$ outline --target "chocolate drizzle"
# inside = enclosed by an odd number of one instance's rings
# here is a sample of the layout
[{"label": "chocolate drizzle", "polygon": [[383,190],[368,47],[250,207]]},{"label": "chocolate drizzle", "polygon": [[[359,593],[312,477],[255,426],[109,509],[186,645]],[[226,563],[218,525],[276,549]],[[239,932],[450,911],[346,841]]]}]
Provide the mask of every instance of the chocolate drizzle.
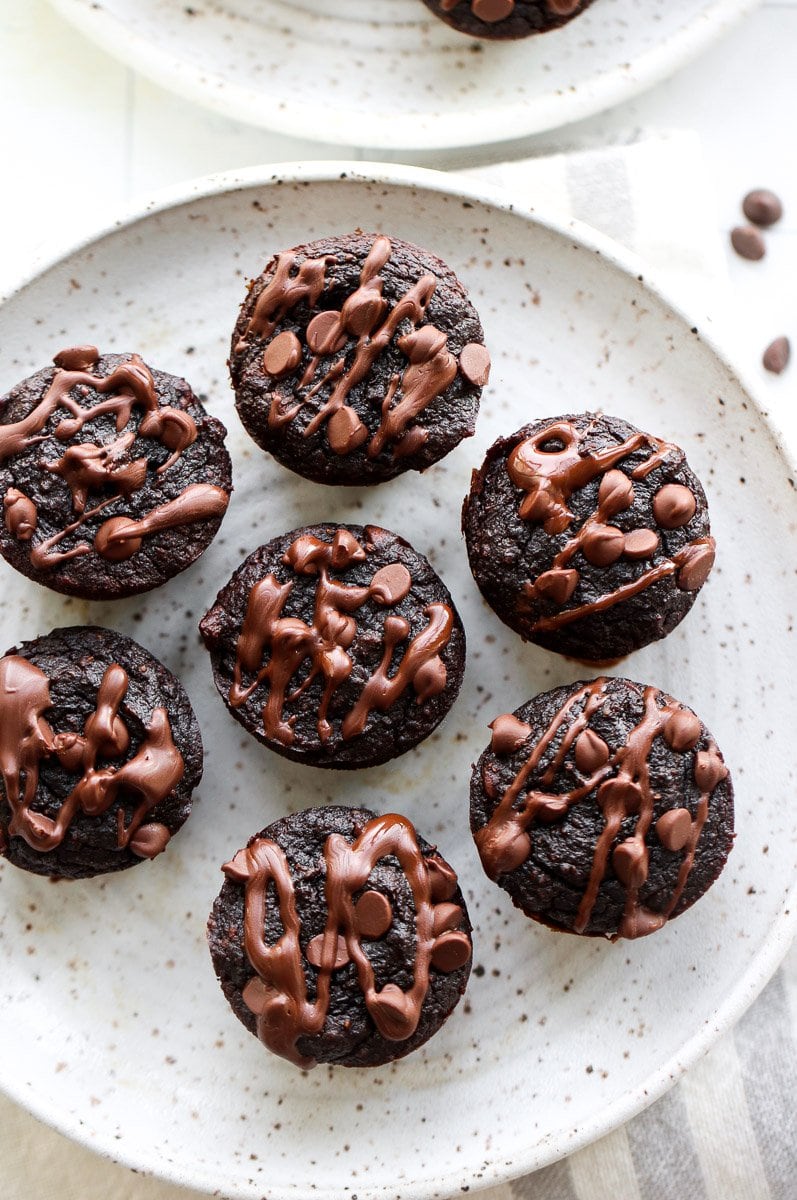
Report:
[{"label": "chocolate drizzle", "polygon": [[[447,903],[456,892],[456,874],[440,860],[423,858],[414,828],[406,818],[391,814],[370,819],[352,844],[340,834],[329,834],[324,847],[327,918],[325,930],[302,949],[301,924],[291,866],[281,846],[267,838],[259,838],[222,868],[229,879],[245,884],[244,938],[247,957],[256,974],[243,989],[243,1001],[257,1017],[257,1035],[271,1051],[304,1068],[316,1064],[298,1051],[297,1040],[322,1032],[329,1008],[333,972],[353,962],[366,1007],[380,1035],[390,1041],[405,1041],[416,1031],[430,983],[430,967],[449,974],[469,962],[472,948],[468,934],[457,928],[465,915],[459,905]],[[366,890],[370,875],[379,860],[389,856],[397,860],[412,890],[415,912],[415,938],[412,983],[405,991],[392,981],[378,989],[364,940],[382,937],[390,927],[390,901],[380,893]],[[270,945],[265,940],[268,907],[275,897],[283,933]],[[307,963],[316,971],[314,999],[308,996]]]},{"label": "chocolate drizzle", "polygon": [[[87,718],[82,733],[53,733],[45,715],[52,706],[49,678],[33,663],[15,654],[0,659],[0,772],[11,817],[4,837],[21,836],[33,849],[45,854],[59,847],[79,811],[88,816],[102,815],[125,793],[134,795],[140,801],[128,823],[122,806],[117,812],[117,848],[130,850],[139,857],[153,858],[164,849],[171,835],[166,826],[156,822],[144,823],[149,812],[170,794],[184,774],[185,764],[173,741],[166,708],[154,709],[144,739],[135,754],[121,765],[98,766],[98,761],[123,758],[130,748],[130,734],[119,712],[128,688],[128,674],[116,663],[105,670],[98,692],[95,711]],[[80,776],[53,818],[35,810],[41,761],[54,756],[66,771]]]},{"label": "chocolate drizzle", "polygon": [[[259,580],[250,591],[245,619],[238,639],[234,677],[228,699],[233,708],[241,707],[260,686],[268,684],[268,696],[262,712],[265,735],[288,746],[294,742],[294,717],[284,715],[286,707],[318,679],[324,683],[317,719],[318,737],[326,743],[334,731],[328,713],[336,690],[351,677],[355,664],[348,652],[357,634],[356,611],[369,601],[382,608],[393,608],[409,594],[413,582],[409,570],[398,562],[379,568],[367,586],[344,583],[332,576],[367,560],[368,552],[346,528],[339,528],[330,542],[304,534],[291,543],[282,560],[298,577],[317,577],[312,624],[283,613],[295,584],[290,580],[282,584],[272,573]],[[415,689],[418,705],[444,691],[448,673],[440,653],[448,643],[455,622],[451,608],[443,603],[430,603],[424,610],[427,626],[410,639],[411,625],[397,613],[386,614],[383,627],[384,652],[379,666],[365,682],[354,705],[341,722],[341,738],[348,741],[364,731],[372,711],[386,712],[411,685]],[[306,663],[304,679],[290,692],[290,683]],[[393,675],[390,668],[398,650],[402,654]]]},{"label": "chocolate drizzle", "polygon": [[[53,535],[36,540],[37,516],[35,503],[12,486],[3,497],[6,527],[17,539],[31,542],[30,561],[37,570],[51,570],[65,561],[91,553],[92,544],[83,540],[63,551],[59,546],[104,510],[131,496],[145,485],[150,464],[146,456],[133,457],[133,446],[139,437],[156,440],[171,453],[155,472],[156,479],[162,477],[197,438],[197,426],[189,412],[160,404],[152,373],[138,355],[132,355],[104,377],[91,373],[101,357],[94,346],[68,349],[55,356],[56,370],[44,396],[24,419],[0,425],[0,464],[4,464],[49,436],[43,432],[60,407],[69,413],[55,424],[50,435],[66,445],[62,457],[42,465],[50,474],[60,477],[69,487],[75,519]],[[173,501],[159,507],[137,524],[137,550],[144,535],[224,514],[229,497],[221,489],[202,484],[190,487]],[[115,418],[117,438],[105,444],[74,441],[85,426],[105,414]],[[115,539],[97,535],[93,549],[108,560],[123,557],[112,547]],[[93,406],[83,407],[75,397],[93,391],[108,397]],[[134,408],[144,409],[137,430],[128,429]],[[113,493],[89,507],[89,496],[109,491]],[[129,538],[125,543],[128,548],[134,544]]]},{"label": "chocolate drizzle", "polygon": [[[531,627],[534,632],[553,631],[586,616],[601,612],[643,591],[662,579],[674,574],[677,586],[686,592],[700,589],[714,562],[715,541],[710,537],[697,538],[667,558],[660,550],[660,536],[655,529],[635,529],[625,533],[610,521],[633,506],[635,498],[633,480],[646,478],[671,455],[682,456],[678,447],[638,431],[620,444],[590,453],[584,447],[589,428],[582,432],[569,421],[557,421],[517,444],[508,457],[507,470],[513,484],[525,493],[517,511],[522,519],[540,525],[551,538],[565,533],[576,519],[568,504],[572,495],[600,477],[597,508],[556,554],[550,568],[522,587],[526,600],[551,603],[561,610],[538,618]],[[630,562],[659,559],[630,582],[611,590],[599,599],[563,608],[578,590],[582,574],[572,563],[579,552],[594,567],[609,567],[623,557]],[[685,527],[696,513],[695,497],[687,487],[669,483],[660,488],[653,499],[653,514],[667,530]],[[627,474],[616,466],[630,455],[646,446],[652,452]]]},{"label": "chocolate drizzle", "polygon": [[[458,361],[448,348],[448,335],[424,320],[438,283],[434,274],[424,274],[391,306],[383,295],[384,282],[380,273],[392,256],[392,244],[386,236],[377,235],[361,269],[358,287],[345,300],[340,309],[322,309],[309,322],[304,335],[310,356],[293,390],[293,404],[277,391],[273,392],[268,417],[268,428],[275,430],[293,421],[305,405],[313,403],[325,387],[330,393],[306,425],[302,436],[310,438],[325,425],[329,448],[342,457],[365,445],[368,457],[375,458],[389,449],[396,458],[414,454],[427,440],[428,432],[414,422],[451,385],[459,370],[470,386],[484,386],[489,376],[489,354],[479,342],[466,344]],[[259,295],[243,338],[235,345],[235,354],[245,351],[252,336],[271,338],[281,321],[300,304],[315,308],[325,290],[327,265],[335,261],[334,256],[305,260],[297,267],[294,252],[278,254],[272,279]],[[393,374],[381,403],[380,422],[373,435],[350,401],[352,391],[366,380],[378,360],[393,342],[409,362],[404,371]],[[281,379],[299,370],[304,352],[296,333],[285,329],[264,348],[263,368],[273,379]],[[319,376],[321,360],[334,359]],[[353,351],[345,348],[355,339]]]},{"label": "chocolate drizzle", "polygon": [[[532,827],[564,820],[575,805],[586,802],[599,806],[605,822],[596,844],[589,878],[572,928],[579,934],[588,930],[601,885],[610,870],[625,888],[626,901],[616,936],[635,938],[659,929],[677,908],[690,874],[714,790],[728,773],[716,744],[706,734],[706,748],[695,750],[704,733],[695,715],[652,686],[642,689],[643,714],[622,745],[612,751],[590,725],[591,719],[608,700],[610,680],[602,676],[572,693],[543,734],[536,740],[510,786],[504,791],[487,823],[475,833],[475,841],[486,872],[493,879],[520,868],[532,853]],[[693,754],[692,777],[700,793],[694,815],[685,807],[668,811],[653,825],[656,797],[649,774],[649,757],[655,740],[662,736],[673,753]],[[651,911],[639,898],[648,877],[648,840],[652,831],[666,850],[683,855],[674,890],[659,911]],[[517,753],[531,737],[532,729],[510,715],[493,722],[492,752],[501,756]],[[574,769],[579,781],[566,792],[549,791],[562,769]],[[632,835],[619,840],[622,825],[629,818],[637,818]],[[487,763],[483,780],[488,796],[497,796]],[[573,768],[566,766],[572,753]]]}]

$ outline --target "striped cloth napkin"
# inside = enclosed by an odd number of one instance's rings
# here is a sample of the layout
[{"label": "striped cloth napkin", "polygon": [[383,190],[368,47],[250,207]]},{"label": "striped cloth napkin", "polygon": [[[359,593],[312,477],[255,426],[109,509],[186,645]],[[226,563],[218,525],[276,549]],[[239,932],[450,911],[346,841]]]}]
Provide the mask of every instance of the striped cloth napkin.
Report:
[{"label": "striped cloth napkin", "polygon": [[[479,1194],[485,1200],[797,1200],[797,1052],[797,949],[793,949],[779,972],[741,1021],[671,1092],[638,1117],[595,1144],[539,1172]],[[689,310],[710,309],[721,334],[725,267],[707,175],[697,137],[680,133],[650,138],[627,145],[482,168],[467,174],[507,187],[518,200],[565,217],[576,216],[636,251],[675,298],[682,296]],[[41,1125],[12,1102],[0,1097],[0,1199],[12,1200],[189,1200],[189,1192],[129,1172],[97,1157]]]}]

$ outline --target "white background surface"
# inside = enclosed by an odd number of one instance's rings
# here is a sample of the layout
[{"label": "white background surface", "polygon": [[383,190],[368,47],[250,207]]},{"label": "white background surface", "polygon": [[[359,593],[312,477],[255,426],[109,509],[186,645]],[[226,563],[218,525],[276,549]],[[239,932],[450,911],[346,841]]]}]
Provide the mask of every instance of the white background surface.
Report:
[{"label": "white background surface", "polygon": [[[68,244],[133,197],[194,175],[261,162],[310,157],[380,157],[362,150],[336,151],[247,128],[199,110],[141,79],[78,37],[42,0],[0,0],[0,163],[3,169],[0,190],[0,294],[29,269],[41,243]],[[728,251],[730,279],[725,340],[737,362],[758,385],[758,395],[797,442],[797,360],[779,380],[766,375],[758,366],[762,349],[772,337],[785,332],[797,343],[797,180],[793,128],[797,102],[797,0],[767,0],[763,7],[721,44],[669,82],[610,113],[499,151],[501,157],[535,154],[634,135],[643,129],[692,128],[700,133],[715,190],[717,227],[726,243],[728,229],[739,220],[740,197],[752,186],[768,185],[783,195],[786,219],[767,236],[769,251],[764,263],[747,264]],[[31,1169],[30,1190],[4,1195],[4,1200],[56,1196],[66,1167],[56,1135],[45,1133],[40,1140],[41,1176]],[[121,1177],[108,1166],[116,1200],[177,1196],[164,1185]],[[488,161],[490,156],[468,154],[422,156],[415,160],[426,166],[453,167]],[[0,1130],[0,1156],[13,1155]],[[81,1158],[69,1158],[72,1170]],[[757,1200],[750,1191],[738,1196]]]}]

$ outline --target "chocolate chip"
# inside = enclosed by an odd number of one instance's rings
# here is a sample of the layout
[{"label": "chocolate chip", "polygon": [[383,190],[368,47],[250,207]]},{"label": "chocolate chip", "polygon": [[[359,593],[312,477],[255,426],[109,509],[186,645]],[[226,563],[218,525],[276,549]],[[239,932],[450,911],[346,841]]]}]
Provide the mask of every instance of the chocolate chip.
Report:
[{"label": "chocolate chip", "polygon": [[625,544],[625,536],[621,530],[616,527],[609,525],[598,524],[589,529],[582,539],[582,552],[589,563],[596,566],[607,566],[617,561],[622,555]]},{"label": "chocolate chip", "polygon": [[762,362],[765,369],[774,374],[781,374],[788,364],[791,356],[791,348],[789,339],[783,336],[777,338],[768,346],[763,355]]},{"label": "chocolate chip", "polygon": [[266,372],[271,375],[278,378],[296,369],[302,358],[302,347],[296,335],[290,331],[283,331],[274,338],[268,345],[264,353],[263,365]]},{"label": "chocolate chip", "polygon": [[[307,961],[317,968],[321,968],[322,960],[322,951],[326,934],[321,933],[312,938],[307,944],[305,955]],[[350,958],[345,938],[338,934],[335,950],[333,969],[338,970],[349,962]]]},{"label": "chocolate chip", "polygon": [[579,770],[586,775],[590,775],[608,762],[610,755],[610,750],[606,742],[593,729],[587,728],[577,738],[575,746],[575,762]]},{"label": "chocolate chip", "polygon": [[355,905],[355,914],[356,928],[361,936],[373,940],[382,938],[389,929],[393,920],[392,909],[389,900],[383,894],[373,890],[366,890]]},{"label": "chocolate chip", "polygon": [[759,231],[752,226],[738,226],[731,231],[730,240],[735,251],[743,258],[753,261],[757,261],[763,258],[766,252],[765,242]]},{"label": "chocolate chip", "polygon": [[521,747],[530,735],[532,731],[529,725],[520,721],[511,714],[504,714],[495,719],[490,726],[492,733],[491,746],[494,753],[501,755],[507,755],[513,753]]},{"label": "chocolate chip", "polygon": [[651,558],[655,553],[659,544],[659,537],[655,531],[644,528],[640,528],[631,531],[625,535],[623,552],[625,557],[632,560],[641,560]]},{"label": "chocolate chip", "polygon": [[672,713],[664,727],[663,736],[670,748],[679,753],[684,753],[695,748],[702,734],[702,726],[698,717],[690,710],[682,708]]},{"label": "chocolate chip", "polygon": [[463,349],[459,358],[459,364],[460,370],[466,379],[475,386],[483,387],[488,383],[490,371],[490,355],[486,348],[478,343],[468,343]]},{"label": "chocolate chip", "polygon": [[780,220],[783,214],[783,206],[779,197],[769,189],[755,189],[746,195],[742,205],[744,214],[753,224],[763,227],[768,227]]},{"label": "chocolate chip", "polygon": [[438,970],[444,973],[451,973],[459,969],[469,961],[472,952],[470,940],[464,932],[456,930],[444,932],[435,942],[431,957],[431,964]]},{"label": "chocolate chip", "polygon": [[685,591],[698,591],[706,581],[715,561],[715,544],[713,538],[708,537],[692,543],[679,554],[680,562],[680,568],[677,575],[677,586]]},{"label": "chocolate chip", "polygon": [[538,576],[534,584],[534,588],[537,594],[557,605],[562,605],[569,600],[577,588],[579,581],[579,571],[554,568]]},{"label": "chocolate chip", "polygon": [[488,23],[496,23],[503,20],[514,11],[514,0],[472,0],[471,8],[474,16]]},{"label": "chocolate chip", "polygon": [[97,348],[89,345],[64,349],[54,356],[53,360],[56,366],[65,370],[74,371],[87,371],[96,364],[100,356]]},{"label": "chocolate chip", "polygon": [[694,515],[697,507],[696,500],[693,492],[683,485],[672,483],[663,486],[655,495],[652,506],[654,518],[663,529],[671,530],[685,526]]},{"label": "chocolate chip", "polygon": [[444,932],[456,929],[462,922],[464,913],[460,905],[448,903],[443,903],[435,906],[433,918],[433,933],[435,938]]},{"label": "chocolate chip", "polygon": [[692,829],[692,818],[689,810],[682,808],[676,808],[668,811],[662,815],[656,823],[655,828],[659,840],[666,849],[672,852],[677,852],[683,849],[689,840]]}]

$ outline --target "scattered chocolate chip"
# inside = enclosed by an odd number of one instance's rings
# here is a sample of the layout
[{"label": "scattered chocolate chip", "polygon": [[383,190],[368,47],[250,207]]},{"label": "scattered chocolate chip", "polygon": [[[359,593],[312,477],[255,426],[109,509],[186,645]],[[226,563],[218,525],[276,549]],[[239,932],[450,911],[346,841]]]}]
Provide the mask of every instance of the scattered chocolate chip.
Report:
[{"label": "scattered chocolate chip", "polygon": [[752,226],[738,226],[731,231],[730,240],[735,251],[742,257],[748,260],[757,261],[763,258],[766,252],[765,242],[759,231]]},{"label": "scattered chocolate chip", "polygon": [[777,338],[768,346],[763,355],[762,362],[765,369],[774,374],[781,374],[788,364],[791,356],[791,348],[789,339],[783,336]]},{"label": "scattered chocolate chip", "polygon": [[783,214],[783,206],[779,197],[769,189],[755,189],[746,195],[742,205],[744,214],[753,224],[762,227],[768,227],[780,220]]}]

